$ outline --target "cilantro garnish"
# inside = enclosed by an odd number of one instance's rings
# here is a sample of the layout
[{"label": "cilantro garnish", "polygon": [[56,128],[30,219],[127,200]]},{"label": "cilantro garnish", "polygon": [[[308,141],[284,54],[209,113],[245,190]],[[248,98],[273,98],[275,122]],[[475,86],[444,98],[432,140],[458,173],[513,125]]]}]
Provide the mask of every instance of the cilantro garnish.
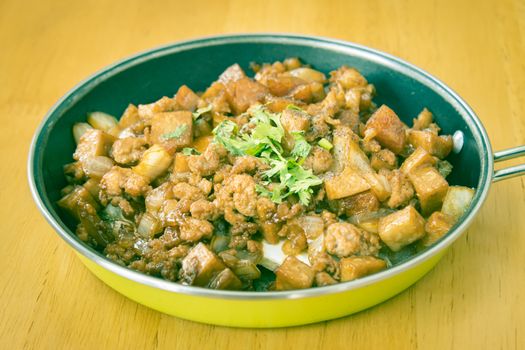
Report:
[{"label": "cilantro garnish", "polygon": [[313,192],[312,187],[320,185],[323,181],[313,174],[311,170],[304,169],[301,164],[310,152],[311,146],[306,140],[302,132],[292,132],[295,142],[294,148],[287,157],[281,143],[285,135],[285,131],[280,122],[280,114],[272,113],[262,107],[258,106],[249,112],[252,117],[248,125],[240,129],[233,121],[224,121],[213,130],[215,141],[221,144],[233,155],[251,155],[259,158],[271,167],[262,173],[263,182],[256,186],[257,193],[270,198],[273,202],[280,203],[288,196],[296,194],[302,204],[309,205]]},{"label": "cilantro garnish", "polygon": [[184,147],[181,152],[185,155],[187,156],[192,155],[200,155],[200,151],[199,153],[196,149],[188,147]]},{"label": "cilantro garnish", "polygon": [[185,132],[187,128],[187,125],[185,124],[181,125],[180,125],[172,132],[164,134],[161,137],[162,139],[167,140],[175,138],[179,138]]},{"label": "cilantro garnish", "polygon": [[322,138],[318,141],[318,145],[328,151],[332,149],[333,148],[333,144],[331,142],[324,138]]}]

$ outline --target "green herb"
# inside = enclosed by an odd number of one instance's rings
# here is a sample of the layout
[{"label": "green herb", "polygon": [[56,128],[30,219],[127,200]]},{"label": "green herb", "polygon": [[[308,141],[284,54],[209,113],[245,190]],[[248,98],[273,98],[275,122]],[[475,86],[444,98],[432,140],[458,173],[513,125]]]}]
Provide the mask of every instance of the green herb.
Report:
[{"label": "green herb", "polygon": [[302,132],[293,132],[291,133],[294,138],[295,143],[294,146],[293,150],[291,152],[292,155],[297,157],[300,158],[306,158],[310,152],[312,146],[308,143],[304,137]]},{"label": "green herb", "polygon": [[452,172],[453,167],[450,162],[449,162],[446,160],[439,160],[437,163],[437,169],[441,175],[445,178]]},{"label": "green herb", "polygon": [[293,104],[289,104],[286,108],[290,110],[302,111],[304,110],[299,107]]},{"label": "green herb", "polygon": [[323,138],[318,141],[318,145],[323,148],[329,151],[330,150],[333,148],[333,144],[328,141],[327,139]]},{"label": "green herb", "polygon": [[197,150],[193,148],[186,147],[182,149],[182,153],[187,156],[192,155],[200,155],[201,153],[197,151]]},{"label": "green herb", "polygon": [[306,205],[310,202],[313,192],[312,187],[320,185],[323,181],[309,170],[305,170],[300,164],[309,153],[311,148],[301,132],[292,132],[295,142],[295,146],[289,156],[285,156],[283,148],[281,143],[285,133],[280,121],[280,115],[268,111],[260,106],[249,111],[251,117],[249,124],[240,129],[234,122],[224,121],[213,130],[215,142],[222,144],[232,155],[251,155],[259,158],[271,167],[262,173],[264,181],[256,186],[257,193],[270,198],[274,202],[279,203],[289,195],[296,194],[302,204]]},{"label": "green herb", "polygon": [[212,106],[211,104],[206,107],[200,108],[196,110],[196,111],[192,113],[194,120],[198,119],[202,114],[209,112],[212,110]]},{"label": "green herb", "polygon": [[178,138],[184,134],[184,133],[187,129],[187,125],[185,124],[181,125],[180,125],[172,132],[164,134],[161,137],[162,139],[167,140],[175,138]]}]

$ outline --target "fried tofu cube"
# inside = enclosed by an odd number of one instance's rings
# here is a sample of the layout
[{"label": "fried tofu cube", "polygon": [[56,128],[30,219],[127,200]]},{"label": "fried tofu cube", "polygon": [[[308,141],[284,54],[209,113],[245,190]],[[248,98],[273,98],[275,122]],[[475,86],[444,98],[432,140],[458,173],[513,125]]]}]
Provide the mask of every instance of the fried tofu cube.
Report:
[{"label": "fried tofu cube", "polygon": [[238,115],[244,112],[252,105],[258,102],[262,102],[268,93],[267,87],[246,77],[233,82],[228,83],[229,98],[228,101],[234,114]]},{"label": "fried tofu cube", "polygon": [[205,286],[209,284],[213,277],[214,277],[227,267],[223,263],[204,243],[198,243],[195,247],[191,249],[186,257],[182,261],[182,266],[181,279],[188,284],[199,286]]},{"label": "fried tofu cube", "polygon": [[112,144],[115,139],[114,137],[108,134],[103,131],[96,129],[87,129],[81,137],[79,143],[73,156],[74,159],[81,162],[88,158],[98,156],[107,156],[111,148]]},{"label": "fried tofu cube", "polygon": [[372,154],[370,162],[373,169],[377,171],[381,169],[385,169],[392,170],[397,168],[397,159],[394,153],[387,149],[383,149],[378,152]]},{"label": "fried tofu cube", "polygon": [[428,166],[432,166],[436,164],[436,159],[428,152],[424,148],[419,147],[404,161],[400,168],[401,172],[407,175],[415,169]]},{"label": "fried tofu cube", "polygon": [[472,188],[461,186],[450,186],[447,193],[444,198],[443,205],[441,211],[448,216],[453,219],[454,223],[466,212],[474,196],[475,192]]},{"label": "fried tofu cube", "polygon": [[236,81],[242,78],[246,77],[245,73],[241,67],[240,67],[237,63],[230,66],[222,73],[221,74],[218,79],[218,82],[225,84],[230,83],[228,82]]},{"label": "fried tofu cube", "polygon": [[413,130],[422,130],[426,128],[431,124],[433,120],[433,116],[431,112],[426,108],[424,108],[419,114],[416,119],[413,120]]},{"label": "fried tofu cube", "polygon": [[427,130],[411,130],[408,136],[408,141],[414,148],[420,147],[424,149],[432,155],[437,157],[443,159],[451,152],[453,145],[453,141],[451,135],[445,135],[439,136],[432,132]]},{"label": "fried tofu cube", "polygon": [[361,175],[370,186],[371,190],[377,197],[380,201],[384,201],[390,196],[391,190],[388,182],[385,177],[377,174],[372,168],[366,155],[359,146],[357,137],[348,126],[340,126],[334,131],[333,144],[334,145],[332,153],[334,157],[334,165],[332,170],[336,173],[343,172],[348,167]]},{"label": "fried tofu cube", "polygon": [[138,109],[135,105],[131,104],[130,103],[123,113],[119,120],[118,124],[121,129],[124,129],[132,126],[140,121],[140,118],[138,113]]},{"label": "fried tofu cube", "polygon": [[315,276],[315,285],[320,287],[323,286],[332,285],[337,283],[337,281],[330,275],[326,272],[317,272]]},{"label": "fried tofu cube", "polygon": [[386,268],[386,263],[384,260],[370,256],[355,256],[353,257],[344,258],[340,260],[340,266],[341,282],[351,281],[380,271]]},{"label": "fried tofu cube", "polygon": [[421,243],[425,246],[430,246],[442,237],[453,227],[454,221],[451,217],[438,211],[433,213],[428,219],[425,226],[426,236],[422,239]]},{"label": "fried tofu cube", "polygon": [[174,163],[173,172],[176,173],[180,173],[189,172],[190,170],[188,163],[189,156],[186,155],[181,153],[176,153]]},{"label": "fried tofu cube", "polygon": [[285,130],[290,133],[293,132],[306,132],[310,126],[310,118],[305,112],[294,110],[289,109],[285,109],[282,113],[280,119],[282,125]]},{"label": "fried tofu cube", "polygon": [[302,289],[311,287],[314,281],[315,273],[310,266],[302,262],[294,256],[288,256],[280,267],[275,271],[276,277],[275,286],[277,290],[281,290]]},{"label": "fried tofu cube", "polygon": [[171,155],[178,149],[189,146],[193,139],[193,117],[191,112],[187,111],[177,111],[175,112],[170,112],[156,113],[152,119],[150,139],[152,143],[162,145]]},{"label": "fried tofu cube", "polygon": [[407,245],[421,238],[425,235],[425,220],[417,211],[413,206],[408,206],[403,209],[386,216],[379,219],[378,228],[378,233],[382,241],[393,251],[398,251]]},{"label": "fried tofu cube", "polygon": [[441,208],[444,198],[447,193],[449,186],[447,182],[439,172],[438,170],[433,167],[422,167],[424,168],[419,168],[411,172],[408,176],[414,187],[421,205],[422,214],[426,216]]},{"label": "fried tofu cube", "polygon": [[354,195],[369,190],[370,186],[366,180],[360,175],[356,172],[349,168],[346,168],[342,173],[333,177],[329,178],[324,181],[325,191],[326,189],[327,198],[330,200],[338,199]]},{"label": "fried tofu cube", "polygon": [[242,288],[242,281],[228,268],[226,268],[223,270],[210,281],[208,287],[213,289],[228,290],[238,290]]},{"label": "fried tofu cube", "polygon": [[347,216],[351,216],[356,215],[373,212],[379,210],[380,203],[376,196],[370,191],[366,191],[361,193],[350,196],[341,200],[340,204],[344,211]]},{"label": "fried tofu cube", "polygon": [[365,128],[365,135],[369,130],[375,134],[375,138],[382,146],[387,148],[396,154],[399,154],[403,149],[405,145],[405,126],[395,112],[385,105],[382,105],[371,117],[367,122]]},{"label": "fried tofu cube", "polygon": [[175,96],[175,100],[179,106],[186,110],[194,112],[197,107],[199,102],[199,96],[193,92],[190,88],[185,85],[182,85],[177,92]]},{"label": "fried tofu cube", "polygon": [[204,152],[208,146],[213,140],[213,136],[209,135],[207,136],[203,136],[196,138],[192,145],[198,152]]}]

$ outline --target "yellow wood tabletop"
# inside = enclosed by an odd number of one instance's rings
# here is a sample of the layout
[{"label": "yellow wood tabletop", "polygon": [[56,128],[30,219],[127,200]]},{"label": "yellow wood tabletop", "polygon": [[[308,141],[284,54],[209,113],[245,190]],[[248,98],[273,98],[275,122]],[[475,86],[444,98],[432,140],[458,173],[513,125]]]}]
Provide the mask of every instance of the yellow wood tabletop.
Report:
[{"label": "yellow wood tabletop", "polygon": [[437,1],[309,1],[240,1],[115,0],[111,1],[41,1],[1,0],[0,5],[0,178],[0,349],[155,349],[274,349],[294,347],[308,349],[366,348],[401,349],[524,349],[525,343],[525,178],[514,178],[494,185],[486,202],[472,226],[455,244],[436,268],[412,288],[377,307],[342,319],[286,329],[262,330],[232,329],[189,322],[162,314],[137,304],[116,293],[88,272],[71,250],[54,232],[37,210],[31,198],[26,179],[26,158],[32,134],[45,113],[57,99],[83,78],[114,61],[143,50],[179,40],[214,34],[242,32],[289,32],[324,36],[356,42],[396,55],[432,73],[457,91],[476,111],[487,129],[494,148],[499,149],[525,144],[525,2],[521,0],[469,1],[457,0]]}]

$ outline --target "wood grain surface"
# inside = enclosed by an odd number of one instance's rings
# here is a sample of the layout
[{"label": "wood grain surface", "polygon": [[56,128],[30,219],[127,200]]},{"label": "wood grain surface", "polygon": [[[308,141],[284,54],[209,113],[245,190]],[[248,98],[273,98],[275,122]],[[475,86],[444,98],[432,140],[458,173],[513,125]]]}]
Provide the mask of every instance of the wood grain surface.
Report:
[{"label": "wood grain surface", "polygon": [[79,81],[100,68],[134,53],[174,41],[213,34],[241,32],[286,32],[319,35],[352,41],[385,51],[412,62],[440,78],[460,94],[476,111],[487,129],[495,150],[525,144],[525,2],[521,0],[471,1],[456,0],[438,1],[243,1],[239,0],[209,1],[114,0],[110,1],[42,1],[0,0],[0,7],[0,194],[0,349],[208,349],[336,349],[340,348],[425,349],[524,349],[525,342],[525,178],[515,178],[494,185],[484,206],[468,232],[460,238],[439,265],[415,286],[391,300],[364,312],[337,320],[295,328],[267,330],[230,329],[189,322],[158,313],[122,297],[91,275],[42,217],[33,203],[26,180],[26,158],[32,134],[45,113],[59,97]]}]

